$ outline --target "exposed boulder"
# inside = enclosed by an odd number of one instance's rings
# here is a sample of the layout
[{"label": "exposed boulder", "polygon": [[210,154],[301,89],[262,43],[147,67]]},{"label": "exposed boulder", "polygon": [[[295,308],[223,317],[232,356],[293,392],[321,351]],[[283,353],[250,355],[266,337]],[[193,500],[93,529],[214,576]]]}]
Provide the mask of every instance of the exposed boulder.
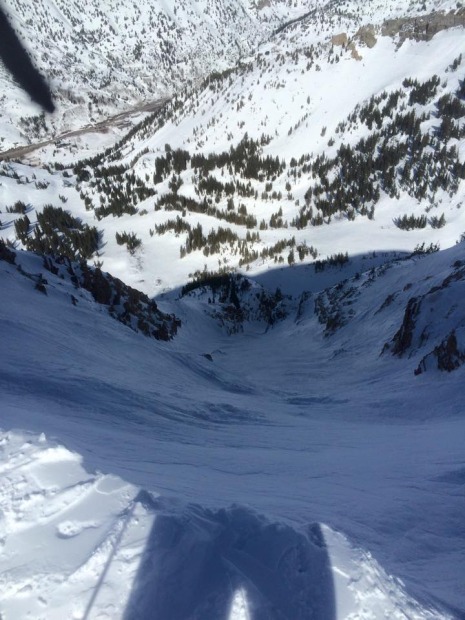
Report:
[{"label": "exposed boulder", "polygon": [[420,310],[421,302],[416,297],[412,297],[408,302],[405,310],[402,325],[393,337],[393,344],[392,353],[395,355],[401,356],[412,346],[413,334],[416,326],[416,322],[415,320]]},{"label": "exposed boulder", "polygon": [[344,32],[333,36],[331,40],[332,45],[339,46],[346,46],[348,43],[348,38],[347,33]]}]

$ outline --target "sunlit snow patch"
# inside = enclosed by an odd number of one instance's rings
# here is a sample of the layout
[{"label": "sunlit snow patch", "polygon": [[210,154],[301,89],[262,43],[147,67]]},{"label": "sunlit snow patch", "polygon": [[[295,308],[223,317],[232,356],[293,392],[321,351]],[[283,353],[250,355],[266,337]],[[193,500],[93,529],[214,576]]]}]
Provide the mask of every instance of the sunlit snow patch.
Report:
[{"label": "sunlit snow patch", "polygon": [[134,499],[138,490],[115,476],[88,473],[83,467],[81,456],[62,447],[50,444],[43,435],[36,437],[20,432],[0,434],[0,473],[2,481],[0,492],[0,613],[2,620],[26,618],[49,620],[121,617],[153,519]]},{"label": "sunlit snow patch", "polygon": [[449,620],[450,616],[421,606],[418,602],[407,595],[403,583],[398,579],[387,574],[371,554],[350,544],[347,538],[340,533],[334,531],[326,526],[321,526],[331,562],[335,595],[336,616],[337,620],[358,620],[364,618],[372,620],[384,620],[388,618],[392,620]]},{"label": "sunlit snow patch", "polygon": [[253,620],[249,612],[247,597],[247,594],[244,588],[239,588],[234,594],[232,602],[230,614],[228,620]]}]

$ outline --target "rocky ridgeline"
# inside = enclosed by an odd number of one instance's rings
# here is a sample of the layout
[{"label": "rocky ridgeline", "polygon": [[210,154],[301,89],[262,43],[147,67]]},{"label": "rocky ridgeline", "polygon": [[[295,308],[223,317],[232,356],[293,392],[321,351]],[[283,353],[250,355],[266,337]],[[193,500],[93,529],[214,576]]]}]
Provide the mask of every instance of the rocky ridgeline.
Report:
[{"label": "rocky ridgeline", "polygon": [[447,12],[434,12],[427,15],[423,15],[414,17],[391,19],[386,20],[381,29],[381,35],[393,37],[399,36],[399,47],[407,39],[412,39],[416,41],[428,41],[432,39],[434,35],[443,30],[456,27],[461,27],[465,26],[465,8],[459,8],[458,10]]},{"label": "rocky ridgeline", "polygon": [[343,47],[351,51],[353,58],[357,60],[363,59],[357,48],[364,47],[373,48],[377,42],[377,35],[399,38],[399,48],[407,38],[417,41],[429,41],[439,32],[452,28],[465,26],[465,8],[458,8],[457,10],[448,12],[440,11],[428,14],[411,17],[394,18],[385,20],[381,26],[376,26],[372,24],[362,25],[351,38],[345,31],[332,36],[331,41],[332,45]]}]

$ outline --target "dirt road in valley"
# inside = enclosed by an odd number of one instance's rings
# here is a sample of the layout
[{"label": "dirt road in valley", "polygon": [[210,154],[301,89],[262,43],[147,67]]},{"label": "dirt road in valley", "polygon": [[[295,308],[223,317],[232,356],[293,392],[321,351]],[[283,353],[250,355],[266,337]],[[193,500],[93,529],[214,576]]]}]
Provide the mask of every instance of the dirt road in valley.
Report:
[{"label": "dirt road in valley", "polygon": [[58,135],[53,138],[32,144],[10,149],[0,153],[0,161],[12,159],[18,159],[50,144],[58,144],[62,140],[89,133],[105,132],[113,126],[120,126],[127,125],[130,117],[143,112],[151,113],[161,109],[169,99],[159,99],[153,102],[142,104],[124,112],[119,113],[95,124],[91,125],[87,125],[79,129],[68,131]]}]

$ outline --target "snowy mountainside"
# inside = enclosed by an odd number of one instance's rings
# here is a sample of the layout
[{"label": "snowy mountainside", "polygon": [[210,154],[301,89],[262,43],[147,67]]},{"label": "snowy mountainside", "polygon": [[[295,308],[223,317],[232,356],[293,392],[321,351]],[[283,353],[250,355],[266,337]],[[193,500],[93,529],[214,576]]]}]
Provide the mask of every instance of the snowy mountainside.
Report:
[{"label": "snowy mountainside", "polygon": [[[0,467],[0,615],[3,620],[29,618],[152,618],[155,610],[162,620],[210,619],[317,620],[459,620],[465,616],[463,494],[463,374],[465,370],[465,210],[465,59],[462,54],[464,9],[449,1],[377,1],[187,3],[146,2],[134,24],[129,2],[91,4],[84,20],[76,4],[38,2],[38,18],[26,24],[28,4],[12,1],[7,5],[28,37],[40,23],[36,60],[46,74],[64,45],[83,50],[78,71],[70,55],[66,78],[83,98],[71,114],[69,94],[61,93],[52,131],[147,100],[145,75],[175,93],[171,100],[114,141],[113,135],[52,143],[18,160],[0,161]],[[97,61],[97,39],[105,37],[108,59]],[[87,104],[101,85],[108,102]],[[103,73],[118,60],[112,80],[102,86]],[[160,32],[155,41],[148,26],[156,17]],[[24,115],[23,103],[12,102],[12,115]],[[127,101],[121,103],[115,84],[124,84]],[[182,28],[200,35],[182,39]],[[199,13],[210,25],[199,28]]]},{"label": "snowy mountainside", "polygon": [[53,117],[45,117],[12,82],[1,66],[0,73],[2,88],[1,108],[2,150],[96,122],[126,109],[170,95],[187,83],[194,83],[215,69],[224,69],[235,63],[238,57],[251,53],[265,36],[286,20],[299,15],[316,3],[299,1],[291,4],[280,0],[267,3],[260,9],[250,0],[217,0],[210,2],[195,0],[177,0],[175,4],[154,0],[141,4],[130,0],[116,1],[112,0],[87,2],[83,12],[81,2],[38,0],[33,2],[6,0],[4,8],[41,72],[50,79],[59,110]]},{"label": "snowy mountainside", "polygon": [[[231,287],[212,296],[205,283],[157,302],[162,312],[181,318],[181,327],[171,341],[149,339],[120,322],[59,272],[45,271],[47,296],[28,275],[43,271],[43,259],[25,252],[5,252],[0,263],[0,327],[5,353],[0,362],[2,429],[27,428],[36,436],[10,431],[2,434],[4,480],[1,496],[1,579],[7,594],[0,604],[3,617],[87,617],[146,617],[157,607],[165,618],[186,617],[186,600],[194,617],[205,617],[208,602],[212,614],[229,609],[229,618],[305,618],[310,608],[322,619],[383,618],[460,618],[464,611],[462,495],[457,492],[463,483],[462,365],[453,370],[428,363],[421,375],[414,372],[423,358],[451,332],[463,330],[462,295],[464,250],[461,243],[450,250],[413,256],[349,277],[351,265],[328,265],[312,277],[331,279],[331,271],[339,272],[340,284],[321,292],[308,274],[311,293],[285,300],[287,311],[279,316],[249,316],[233,335],[223,316],[234,302]],[[398,356],[383,346],[395,340],[411,298],[420,299],[411,347]],[[246,308],[260,291],[259,278],[248,287],[236,286],[237,303]],[[326,581],[317,593],[310,588],[295,597],[315,569]],[[180,597],[173,590],[173,583],[184,584]],[[289,586],[270,590],[271,584],[284,581]],[[324,322],[336,308],[338,321]],[[149,590],[146,580],[161,587]]]},{"label": "snowy mountainside", "polygon": [[[36,290],[47,296],[49,292],[49,281],[47,277],[47,273],[59,278],[58,285],[67,290],[67,295],[72,304],[76,306],[82,299],[86,304],[94,302],[108,308],[109,314],[114,318],[134,330],[159,340],[169,340],[175,336],[180,325],[180,321],[173,315],[168,315],[160,311],[154,300],[150,300],[146,295],[128,286],[108,273],[104,273],[98,268],[90,269],[83,260],[79,264],[64,257],[43,256],[42,262],[36,259],[25,266],[23,262],[17,265],[20,274],[30,281]],[[12,265],[16,265],[16,253],[7,248],[4,244],[0,242],[0,259]],[[56,284],[51,289],[57,289]]]},{"label": "snowy mountainside", "polygon": [[[350,618],[369,612],[377,618],[388,612],[392,618],[412,617],[431,620],[436,616],[421,607],[406,594],[400,581],[388,576],[370,554],[350,544],[344,536],[318,524],[295,528],[283,523],[274,523],[246,508],[235,507],[218,511],[206,510],[194,505],[182,507],[142,491],[111,474],[89,473],[83,466],[83,458],[41,435],[11,432],[0,434],[1,471],[8,484],[3,486],[0,498],[4,519],[2,526],[2,555],[5,562],[2,572],[2,613],[6,619],[33,616],[52,620],[67,617],[130,618],[150,619],[155,610],[159,618],[179,619],[189,617],[236,620],[276,617],[275,611],[292,613],[293,618],[305,618],[311,612],[315,618]],[[255,584],[258,565],[286,586],[271,592],[273,581],[263,593]],[[18,565],[26,554],[28,558],[27,572]],[[284,556],[276,568],[275,563],[278,555]],[[211,563],[217,572],[212,580]],[[206,602],[203,595],[205,590],[210,595]],[[201,573],[201,589],[197,572]]]},{"label": "snowy mountainside", "polygon": [[[9,162],[0,166],[8,215],[2,214],[2,237],[35,250],[34,236],[45,204],[65,209],[99,232],[101,243],[88,257],[121,279],[151,295],[181,286],[204,271],[221,273],[242,270],[254,275],[278,265],[303,264],[372,252],[411,252],[423,244],[452,247],[465,229],[463,203],[465,167],[465,61],[462,55],[462,13],[447,3],[440,6],[443,12],[428,14],[415,2],[405,14],[399,2],[384,12],[380,3],[342,5],[334,2],[274,33],[257,51],[232,68],[210,74],[200,86],[186,88],[103,153],[77,162],[65,145],[44,148],[33,156],[46,162],[41,167]],[[414,19],[458,18],[431,35],[408,30],[382,34],[387,17],[395,21],[402,14]],[[26,203],[22,211],[15,211],[18,200]]]},{"label": "snowy mountainside", "polygon": [[[192,298],[203,303],[207,315],[212,317],[228,333],[263,331],[274,328],[278,329],[281,323],[294,320],[301,333],[309,329],[325,339],[330,355],[343,356],[356,350],[361,342],[366,348],[372,331],[374,338],[370,345],[373,363],[385,357],[405,358],[415,376],[430,371],[452,372],[465,363],[465,343],[464,338],[465,314],[459,300],[463,297],[465,278],[464,241],[455,249],[438,253],[436,248],[427,248],[399,258],[380,258],[377,265],[366,258],[359,263],[366,271],[358,271],[352,276],[350,264],[320,263],[318,272],[307,271],[298,284],[306,283],[313,289],[302,292],[295,296],[283,294],[279,288],[273,291],[262,286],[260,274],[253,280],[235,275],[212,276],[204,275],[198,280],[183,287],[180,299]],[[271,285],[272,271],[266,279],[267,288]],[[333,278],[338,284],[326,286]],[[408,281],[407,273],[412,275],[412,281]],[[275,274],[278,283],[282,276]]]},{"label": "snowy mountainside", "polygon": [[[39,0],[32,5],[30,1],[4,0],[5,9],[13,24],[42,73],[50,79],[58,107],[57,114],[46,118],[14,84],[1,65],[0,74],[3,94],[0,100],[1,141],[0,149],[5,150],[86,127],[88,131],[72,140],[80,147],[96,147],[93,133],[100,133],[100,143],[104,137],[109,145],[122,136],[119,124],[109,123],[101,130],[95,124],[123,111],[131,110],[144,116],[143,104],[152,103],[202,79],[212,71],[224,70],[256,51],[257,47],[276,32],[283,31],[291,38],[295,26],[305,18],[316,40],[323,40],[330,29],[359,27],[374,22],[391,19],[390,33],[399,28],[409,33],[411,29],[411,20],[424,13],[448,14],[456,8],[454,2],[412,1],[408,5],[398,0],[387,5],[380,2],[301,0],[273,0],[257,3],[245,0],[207,2],[196,0],[179,0],[175,6],[160,0],[149,0],[143,7],[131,0],[115,3],[111,0],[87,2],[85,13],[78,2]],[[138,115],[124,119],[127,127],[137,121]],[[398,19],[406,19],[406,23],[399,24]]]}]

